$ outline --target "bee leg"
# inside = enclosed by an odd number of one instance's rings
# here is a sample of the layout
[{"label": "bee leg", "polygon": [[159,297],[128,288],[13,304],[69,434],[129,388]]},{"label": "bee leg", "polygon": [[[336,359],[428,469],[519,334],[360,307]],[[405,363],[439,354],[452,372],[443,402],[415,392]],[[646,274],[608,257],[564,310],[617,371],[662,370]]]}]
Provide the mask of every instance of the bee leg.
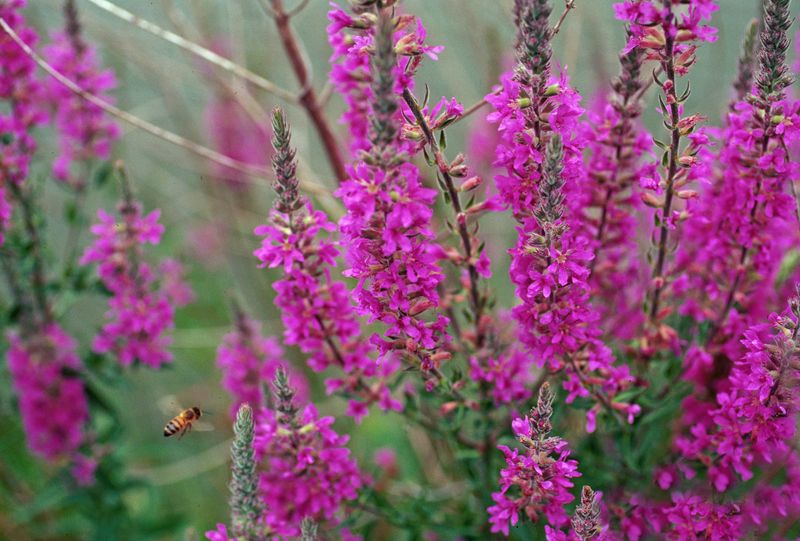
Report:
[{"label": "bee leg", "polygon": [[183,437],[187,430],[187,427],[184,427],[179,435],[177,439],[179,440]]}]

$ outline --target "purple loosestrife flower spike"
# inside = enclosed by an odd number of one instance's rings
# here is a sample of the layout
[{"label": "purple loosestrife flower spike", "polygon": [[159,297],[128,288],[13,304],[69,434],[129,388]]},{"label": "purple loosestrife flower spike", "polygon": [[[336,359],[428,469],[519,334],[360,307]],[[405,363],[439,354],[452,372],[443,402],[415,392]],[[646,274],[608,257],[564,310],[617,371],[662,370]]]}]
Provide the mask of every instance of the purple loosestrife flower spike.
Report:
[{"label": "purple loosestrife flower spike", "polygon": [[[37,147],[37,143],[32,134],[33,128],[47,120],[46,110],[42,106],[43,87],[36,75],[36,63],[4,31],[0,38],[0,246],[4,241],[4,231],[8,227],[12,213],[10,183],[20,187],[28,176],[31,159]],[[0,5],[0,16],[20,37],[28,45],[35,48],[38,41],[38,36],[35,30],[27,25],[21,10],[27,5],[27,0],[1,0]]]},{"label": "purple loosestrife flower spike", "polygon": [[575,513],[571,522],[574,531],[581,541],[587,541],[593,538],[601,531],[600,518],[600,512],[595,493],[588,484],[582,487],[580,504],[576,508]]},{"label": "purple loosestrife flower spike", "polygon": [[[399,17],[397,30],[407,32],[394,44],[391,13],[379,7],[367,28],[375,33],[357,36],[360,47],[349,47],[348,52],[363,50],[370,45],[375,52],[370,62],[359,61],[360,77],[371,81],[366,93],[366,107],[360,107],[353,119],[358,118],[359,161],[348,169],[349,176],[336,193],[342,200],[347,212],[338,224],[348,251],[346,275],[359,280],[354,295],[360,312],[386,325],[388,329],[382,334],[373,334],[370,341],[379,351],[379,366],[393,366],[393,373],[403,360],[412,363],[425,372],[429,389],[442,379],[439,370],[440,363],[450,358],[450,352],[446,351],[448,318],[437,312],[440,302],[438,288],[444,277],[437,261],[445,256],[430,227],[436,191],[424,187],[418,169],[409,159],[422,148],[417,142],[404,139],[399,134],[404,118],[399,109],[398,94],[413,84],[412,75],[424,52],[432,57],[438,49],[424,46],[425,29],[413,18]],[[352,17],[340,10],[330,14],[333,22],[329,32],[356,24]],[[364,140],[364,118],[370,119],[368,133]],[[339,37],[331,43],[341,44]]]},{"label": "purple loosestrife flower spike", "polygon": [[372,60],[374,77],[372,84],[372,90],[375,97],[373,108],[372,127],[370,138],[373,145],[372,153],[378,163],[386,163],[391,157],[385,153],[397,136],[397,128],[395,123],[394,116],[398,108],[397,98],[394,93],[396,56],[394,49],[393,36],[393,25],[392,18],[381,11],[379,14],[375,45],[376,50]]},{"label": "purple loosestrife flower spike", "polygon": [[731,103],[731,107],[746,97],[752,90],[754,79],[754,70],[756,66],[756,56],[758,51],[759,21],[753,18],[747,26],[741,52],[738,63],[737,77],[733,85],[735,91],[734,98]]},{"label": "purple loosestrife flower spike", "polygon": [[289,214],[301,208],[303,203],[298,190],[299,182],[296,175],[296,151],[291,146],[291,131],[280,108],[274,108],[272,121],[273,133],[272,143],[275,153],[272,159],[272,163],[276,178],[273,187],[278,197],[275,202],[275,209],[282,213]]},{"label": "purple loosestrife flower spike", "polygon": [[346,446],[348,438],[337,434],[331,427],[334,417],[320,417],[312,403],[300,410],[293,405],[294,392],[284,370],[278,370],[273,382],[275,410],[263,408],[258,415],[255,442],[256,455],[260,465],[260,493],[266,507],[265,522],[272,532],[283,538],[300,536],[302,520],[309,518],[333,526],[340,521],[342,505],[356,498],[358,490],[364,482]]},{"label": "purple loosestrife flower spike", "polygon": [[786,53],[790,43],[787,34],[792,22],[789,7],[790,0],[765,0],[763,25],[760,35],[761,49],[759,55],[759,71],[756,77],[756,84],[759,90],[759,97],[765,101],[777,101],[784,97],[784,89],[792,83],[792,78],[789,73],[789,69],[786,63]]},{"label": "purple loosestrife flower spike", "polygon": [[523,70],[518,71],[517,75],[523,83],[531,86],[535,96],[540,96],[543,92],[550,76],[550,62],[552,54],[551,41],[551,30],[549,24],[549,16],[552,10],[549,0],[515,0],[514,10],[515,24],[518,30],[517,37],[517,58]]},{"label": "purple loosestrife flower spike", "polygon": [[243,539],[255,541],[264,537],[260,531],[259,521],[263,511],[263,505],[258,493],[258,478],[254,456],[254,425],[253,412],[249,404],[245,403],[238,410],[233,428],[234,432],[234,438],[231,450],[232,462],[232,478],[230,484],[230,493],[231,524],[233,535]]},{"label": "purple loosestrife flower spike", "polygon": [[377,401],[382,409],[400,409],[400,404],[392,398],[384,377],[374,386],[365,381],[386,370],[387,364],[379,369],[369,355],[370,348],[363,336],[344,283],[333,279],[330,268],[334,266],[339,252],[334,239],[324,236],[336,228],[322,212],[314,210],[310,201],[299,193],[296,172],[295,151],[291,146],[290,130],[282,111],[276,108],[273,112],[273,167],[276,178],[274,186],[277,196],[269,224],[256,227],[255,234],[265,237],[254,254],[262,262],[262,266],[283,266],[284,276],[273,284],[277,294],[275,302],[282,312],[286,344],[297,346],[309,356],[309,365],[317,372],[336,365],[346,373],[346,378],[325,380],[329,391],[339,390],[350,395],[348,413],[358,420],[366,414],[368,405]]},{"label": "purple loosestrife flower spike", "polygon": [[[91,161],[96,158],[107,159],[110,154],[112,142],[120,136],[119,126],[112,121],[103,110],[75,94],[55,79],[49,78],[45,81],[46,102],[53,112],[54,123],[57,127],[60,151],[52,166],[53,176],[60,181],[66,182],[81,189],[87,182],[86,175]],[[100,69],[96,50],[83,40],[78,14],[74,2],[70,1],[64,5],[65,31],[52,34],[52,42],[44,48],[43,53],[47,61],[60,73],[76,83],[87,92],[109,102],[114,102],[107,92],[117,86],[113,71]],[[72,165],[79,161],[84,166],[77,170]]]},{"label": "purple loosestrife flower spike", "polygon": [[491,494],[495,504],[487,509],[492,533],[501,532],[508,536],[510,526],[517,524],[521,514],[532,521],[538,521],[543,516],[552,526],[565,527],[570,522],[563,506],[574,499],[569,489],[573,486],[571,479],[580,476],[577,461],[570,459],[566,441],[558,437],[549,436],[552,429],[551,418],[553,411],[552,405],[555,397],[549,383],[545,382],[540,389],[537,404],[525,418],[517,418],[512,423],[512,429],[524,449],[511,449],[503,445],[498,446],[505,456],[506,466],[500,473],[500,491]]},{"label": "purple loosestrife flower spike", "polygon": [[76,352],[77,342],[55,323],[49,323],[24,335],[10,332],[8,339],[10,346],[7,353],[7,362],[13,386],[17,394],[28,446],[33,452],[53,463],[59,459],[76,457],[79,448],[86,440],[86,423],[89,417],[89,407],[81,374],[83,365]]}]

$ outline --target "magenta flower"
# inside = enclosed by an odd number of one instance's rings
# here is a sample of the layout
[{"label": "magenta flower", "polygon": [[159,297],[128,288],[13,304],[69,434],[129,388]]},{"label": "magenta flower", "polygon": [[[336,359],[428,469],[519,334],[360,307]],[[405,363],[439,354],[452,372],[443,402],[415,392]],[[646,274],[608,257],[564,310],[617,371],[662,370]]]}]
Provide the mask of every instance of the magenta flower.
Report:
[{"label": "magenta flower", "polygon": [[546,381],[540,390],[537,406],[523,419],[516,419],[512,425],[517,438],[524,447],[522,451],[502,445],[498,446],[504,455],[507,466],[500,471],[500,491],[491,494],[495,504],[487,509],[492,533],[501,532],[508,537],[510,526],[516,525],[521,515],[535,522],[542,516],[553,526],[562,527],[568,524],[569,518],[563,507],[575,498],[570,492],[573,485],[571,479],[580,476],[577,461],[569,458],[570,452],[567,448],[567,442],[558,437],[549,436],[552,426],[550,421],[554,396]]},{"label": "magenta flower", "polygon": [[[72,166],[76,162],[88,162],[93,159],[107,159],[110,154],[111,143],[120,136],[120,129],[99,107],[76,95],[61,83],[49,77],[46,82],[46,99],[53,112],[54,121],[59,137],[60,152],[53,163],[53,174],[57,180],[82,185],[86,183],[85,172],[77,174]],[[52,67],[86,91],[108,102],[114,102],[107,92],[117,86],[112,70],[100,70],[95,49],[84,42],[77,28],[73,33],[61,32],[52,34],[52,42],[44,48],[43,55]]]},{"label": "magenta flower", "polygon": [[326,381],[329,392],[338,391],[349,398],[348,414],[359,420],[368,412],[367,407],[376,401],[382,409],[401,410],[401,404],[392,398],[385,380],[393,374],[387,372],[388,368],[397,368],[395,363],[388,362],[379,367],[370,356],[372,347],[364,338],[345,284],[333,278],[332,269],[340,252],[329,234],[336,228],[322,212],[314,210],[310,202],[298,194],[298,181],[295,174],[294,151],[290,147],[290,133],[281,111],[275,110],[273,120],[275,154],[273,164],[278,181],[275,186],[278,197],[270,216],[270,224],[258,226],[254,233],[265,238],[254,254],[261,262],[261,267],[280,267],[284,277],[272,284],[277,293],[275,303],[281,309],[286,344],[296,345],[309,356],[308,361],[313,370],[322,371],[330,367],[337,367],[345,373],[344,377]]},{"label": "magenta flower", "polygon": [[[29,449],[49,461],[76,458],[79,447],[86,441],[85,427],[89,414],[88,403],[80,373],[84,368],[76,352],[77,343],[54,322],[29,335],[13,333],[9,334],[8,366],[17,395]],[[84,475],[82,468],[76,476],[79,480],[88,481],[90,474]]]},{"label": "magenta flower", "polygon": [[[449,357],[449,352],[440,351],[446,340],[444,333],[449,320],[440,314],[423,317],[425,313],[439,306],[438,286],[444,278],[437,261],[445,254],[434,244],[430,224],[436,191],[423,187],[418,168],[410,162],[411,156],[419,151],[418,143],[400,138],[399,134],[404,122],[397,94],[412,83],[412,74],[421,60],[421,53],[436,51],[424,46],[424,29],[415,18],[401,16],[392,29],[391,23],[382,19],[376,22],[361,21],[352,29],[360,31],[352,48],[340,48],[346,40],[338,34],[331,35],[336,55],[346,54],[344,66],[357,65],[362,83],[355,90],[360,97],[351,122],[355,148],[369,150],[371,156],[348,168],[349,176],[336,193],[344,203],[347,213],[339,222],[339,229],[348,248],[346,274],[359,280],[354,295],[360,312],[388,327],[383,335],[373,334],[371,341],[379,350],[379,363],[400,353],[413,359],[424,372],[436,372],[441,360]],[[371,44],[378,57],[372,66],[367,57],[356,63],[358,55],[369,55],[358,47],[365,42]],[[342,31],[346,15],[336,14],[329,31]],[[331,77],[344,93],[347,73],[336,72]],[[399,51],[400,61],[395,56],[395,50]]]},{"label": "magenta flower", "polygon": [[[0,115],[0,135],[2,139],[0,146],[0,244],[3,243],[5,230],[8,226],[11,215],[10,193],[7,186],[10,182],[20,186],[28,175],[31,158],[36,149],[36,141],[32,133],[33,129],[47,120],[46,110],[42,106],[42,87],[36,76],[36,64],[5,31],[0,36],[0,101],[3,105]],[[26,0],[4,0],[0,5],[0,17],[20,36],[21,40],[30,46],[35,47],[38,40],[36,32],[28,26],[21,12],[27,4]]]},{"label": "magenta flower", "polygon": [[143,217],[140,204],[136,202],[122,202],[119,208],[123,222],[101,209],[98,213],[99,222],[90,228],[95,237],[95,242],[86,249],[81,259],[81,264],[98,263],[98,278],[111,294],[106,315],[107,321],[93,343],[94,352],[114,354],[125,367],[137,361],[154,368],[171,360],[171,354],[167,349],[171,341],[167,333],[174,325],[174,307],[187,300],[187,288],[174,273],[167,273],[164,283],[158,283],[155,276],[143,258],[145,244],[158,244],[165,228],[157,222],[161,212],[157,210]]},{"label": "magenta flower", "polygon": [[263,409],[257,418],[255,446],[257,460],[261,463],[260,490],[266,510],[265,523],[277,534],[283,536],[299,536],[301,523],[306,516],[318,522],[325,521],[335,525],[341,518],[340,514],[347,501],[355,499],[364,482],[346,446],[349,437],[338,435],[331,427],[334,417],[319,417],[313,404],[308,405],[300,412],[293,404],[293,391],[285,380],[285,375],[275,379],[275,388],[278,402],[276,411]]}]

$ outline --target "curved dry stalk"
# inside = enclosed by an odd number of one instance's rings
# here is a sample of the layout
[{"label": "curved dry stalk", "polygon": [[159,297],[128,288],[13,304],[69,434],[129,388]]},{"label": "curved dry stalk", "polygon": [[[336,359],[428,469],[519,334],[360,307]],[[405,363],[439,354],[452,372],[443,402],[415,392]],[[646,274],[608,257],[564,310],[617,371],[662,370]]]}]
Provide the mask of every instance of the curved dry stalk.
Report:
[{"label": "curved dry stalk", "polygon": [[256,86],[288,102],[295,104],[300,102],[298,96],[240,65],[204,47],[168,30],[164,29],[153,23],[139,17],[107,0],[87,0],[96,6],[141,29],[146,31],[198,56],[204,60],[230,72]]},{"label": "curved dry stalk", "polygon": [[565,20],[570,11],[575,8],[575,0],[565,0],[565,8],[551,32],[551,37],[555,36],[559,31]]},{"label": "curved dry stalk", "polygon": [[[20,47],[27,54],[47,73],[77,95],[108,113],[126,122],[131,125],[207,159],[246,174],[256,179],[266,179],[271,181],[271,172],[265,167],[257,166],[236,160],[222,154],[151,123],[111,104],[86,91],[59,72],[28,46],[8,24],[4,19],[0,17],[0,26]],[[306,182],[301,182],[301,186],[309,193],[317,195],[327,195],[331,192],[326,188],[317,184]]]}]

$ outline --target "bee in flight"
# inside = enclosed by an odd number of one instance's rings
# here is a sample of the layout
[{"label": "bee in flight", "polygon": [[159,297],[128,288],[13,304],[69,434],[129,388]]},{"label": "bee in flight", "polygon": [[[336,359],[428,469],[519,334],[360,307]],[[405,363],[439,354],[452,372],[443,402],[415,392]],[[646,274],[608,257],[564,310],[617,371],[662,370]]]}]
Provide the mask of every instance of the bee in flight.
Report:
[{"label": "bee in flight", "polygon": [[168,395],[158,401],[158,407],[163,413],[173,412],[179,409],[180,413],[167,422],[163,430],[164,437],[170,437],[180,432],[179,439],[187,432],[191,432],[193,429],[201,431],[208,431],[214,429],[212,425],[198,420],[204,413],[200,408],[196,406],[186,409],[179,405],[177,398],[173,395]]},{"label": "bee in flight", "polygon": [[179,439],[187,432],[191,431],[193,423],[201,417],[202,413],[200,409],[197,406],[184,410],[167,423],[164,428],[164,436],[169,437],[174,435],[180,431]]}]

